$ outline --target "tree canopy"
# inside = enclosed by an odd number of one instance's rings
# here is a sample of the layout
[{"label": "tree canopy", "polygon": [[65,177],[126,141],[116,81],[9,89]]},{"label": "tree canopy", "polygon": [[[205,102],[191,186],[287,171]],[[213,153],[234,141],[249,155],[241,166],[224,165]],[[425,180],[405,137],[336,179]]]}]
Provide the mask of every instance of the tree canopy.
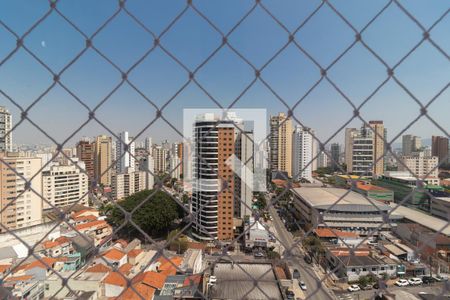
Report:
[{"label": "tree canopy", "polygon": [[[121,209],[117,206],[121,206],[125,211],[130,212],[135,208],[150,195],[154,194],[133,213],[131,218],[133,222],[143,230],[143,231],[151,236],[160,236],[166,232],[174,221],[182,216],[182,211],[177,203],[168,195],[160,190],[153,194],[154,190],[144,190],[128,197],[121,201],[117,202],[117,205],[109,205],[111,206],[107,211],[107,221],[115,227],[121,226],[125,221],[125,216]],[[142,233],[129,222],[119,231],[119,235],[136,236]]]}]

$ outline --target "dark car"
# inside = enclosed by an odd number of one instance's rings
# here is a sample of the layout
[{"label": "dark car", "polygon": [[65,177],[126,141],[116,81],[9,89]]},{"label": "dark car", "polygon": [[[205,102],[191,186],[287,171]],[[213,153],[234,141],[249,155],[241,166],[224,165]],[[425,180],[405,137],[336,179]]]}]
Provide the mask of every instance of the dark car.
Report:
[{"label": "dark car", "polygon": [[293,291],[290,290],[286,291],[287,300],[288,299],[290,300],[295,298],[295,295]]},{"label": "dark car", "polygon": [[436,282],[436,279],[430,276],[423,276],[422,279],[423,283],[426,284],[431,284]]},{"label": "dark car", "polygon": [[304,256],[304,261],[309,264],[313,263],[312,262],[312,260],[311,256],[307,255]]},{"label": "dark car", "polygon": [[295,279],[299,279],[300,277],[300,272],[296,269],[294,269],[293,274],[293,278]]}]

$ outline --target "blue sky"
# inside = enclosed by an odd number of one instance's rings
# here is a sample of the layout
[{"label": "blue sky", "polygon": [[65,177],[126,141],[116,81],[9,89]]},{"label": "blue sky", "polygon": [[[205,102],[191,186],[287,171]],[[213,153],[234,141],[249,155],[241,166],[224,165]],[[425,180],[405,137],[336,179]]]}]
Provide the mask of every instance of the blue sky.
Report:
[{"label": "blue sky", "polygon": [[[162,114],[182,133],[182,108],[217,108],[205,91],[224,106],[230,105],[255,78],[254,70],[226,45],[196,73],[195,78],[201,88],[192,81],[178,94],[178,90],[188,82],[188,72],[158,47],[130,72],[129,80],[158,107],[162,107],[168,100],[177,95],[164,109]],[[222,38],[194,9],[188,8],[181,18],[161,37],[160,44],[190,70],[194,70],[221,44]],[[292,107],[320,78],[320,69],[292,43],[262,70],[261,77],[279,97]],[[355,32],[328,7],[324,5],[296,34],[294,39],[325,69],[355,40]],[[422,30],[401,11],[397,5],[393,4],[362,33],[362,38],[389,66],[393,66],[422,39]],[[356,105],[362,103],[387,77],[386,68],[359,42],[327,71],[329,78]],[[288,42],[288,34],[259,5],[244,22],[229,35],[229,43],[255,67],[259,69]],[[25,46],[57,73],[85,48],[85,38],[53,11],[49,16],[24,39]],[[424,105],[450,82],[450,61],[426,41],[394,70],[397,77]],[[91,48],[61,75],[61,82],[92,109],[121,82],[121,73]],[[93,45],[122,70],[128,70],[154,43],[152,36],[138,25],[125,11],[121,11],[113,21],[93,38]],[[323,80],[294,110],[295,116],[304,124],[315,129],[320,139],[326,140],[352,117],[353,109],[327,80]],[[0,66],[0,89],[25,109],[52,84],[52,75],[24,50],[20,50]],[[60,86],[56,86],[30,110],[29,117],[58,142],[62,142],[87,120],[88,111]],[[113,132],[127,130],[135,136],[154,119],[156,109],[125,82],[96,112],[96,116]],[[365,120],[384,119],[390,140],[419,115],[420,106],[391,78],[360,111]],[[80,1],[60,0],[57,8],[89,37],[119,8],[116,0]],[[128,0],[125,8],[158,36],[186,6],[186,1],[167,1]],[[47,1],[4,0],[0,4],[0,20],[21,37],[50,8]],[[195,7],[211,20],[222,33],[227,33],[254,5],[254,1],[235,0],[231,1],[193,0]],[[262,4],[290,31],[294,31],[319,4],[320,0],[288,1],[262,0]],[[330,2],[359,32],[389,1],[375,0],[335,0]],[[288,110],[265,85],[258,79],[235,104],[235,108],[267,108],[270,114]],[[448,0],[403,0],[399,2],[427,29],[450,8]],[[450,89],[446,89],[429,108],[429,115],[446,130],[450,130]],[[26,121],[13,132],[16,143],[51,143],[51,141]],[[450,13],[431,30],[431,38],[448,55],[450,51]],[[160,118],[142,136],[152,136],[155,141],[182,139],[177,133]],[[425,138],[445,134],[424,117],[408,130]],[[15,48],[16,38],[0,25],[0,62]],[[67,143],[72,145],[82,136],[94,136],[108,131],[92,120]],[[16,123],[21,112],[8,100],[0,94],[0,104],[9,107]],[[343,141],[342,131],[332,141]],[[348,126],[360,126],[361,121],[355,120]]]}]

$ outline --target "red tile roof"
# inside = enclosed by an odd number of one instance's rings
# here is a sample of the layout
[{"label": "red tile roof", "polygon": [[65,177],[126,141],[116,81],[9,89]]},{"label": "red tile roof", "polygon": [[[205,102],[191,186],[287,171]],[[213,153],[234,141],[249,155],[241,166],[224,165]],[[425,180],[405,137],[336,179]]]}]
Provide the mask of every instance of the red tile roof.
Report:
[{"label": "red tile roof", "polygon": [[0,273],[6,272],[5,271],[10,269],[11,267],[11,265],[9,264],[5,264],[3,265],[4,264],[0,265]]},{"label": "red tile roof", "polygon": [[133,249],[128,252],[128,257],[136,257],[141,253],[144,251],[141,249]]},{"label": "red tile roof", "polygon": [[136,300],[149,299],[153,299],[154,293],[155,293],[155,289],[143,283],[135,283],[137,284],[133,284],[134,291],[131,287],[130,287],[125,290],[122,294],[115,298],[112,299],[116,300]]},{"label": "red tile roof", "polygon": [[102,254],[102,256],[110,260],[117,260],[117,261],[123,258],[126,254],[123,252],[115,248],[111,248],[111,249]]},{"label": "red tile roof", "polygon": [[96,213],[97,211],[97,210],[90,208],[86,208],[88,209],[84,209],[72,214],[72,218],[76,218],[80,216],[85,213],[90,212]]},{"label": "red tile roof", "polygon": [[359,181],[356,183],[356,187],[359,189],[366,191],[379,191],[388,192],[389,190],[382,187],[377,186],[370,184]]},{"label": "red tile roof", "polygon": [[57,259],[47,257],[43,257],[39,259],[41,260],[36,260],[30,263],[20,265],[19,267],[15,269],[16,272],[20,270],[29,270],[33,268],[38,267],[43,269],[47,269],[52,268],[52,267],[57,260]]},{"label": "red tile roof", "polygon": [[127,285],[127,281],[125,276],[120,274],[117,272],[111,272],[104,278],[103,282],[106,284],[114,285],[124,287],[128,286]]},{"label": "red tile roof", "polygon": [[104,227],[109,226],[107,222],[103,220],[99,220],[95,221],[82,224],[75,226],[76,229],[80,231],[81,230],[93,227],[99,228],[103,228]]},{"label": "red tile roof", "polygon": [[94,273],[107,273],[111,271],[111,268],[103,264],[100,263],[88,268],[85,272]]},{"label": "red tile roof", "polygon": [[126,263],[121,266],[120,266],[119,270],[122,274],[127,275],[128,275],[131,270],[133,266],[134,265],[128,264],[130,263]]},{"label": "red tile roof", "polygon": [[156,289],[161,289],[164,285],[167,276],[161,273],[150,271],[142,273],[141,273],[134,277],[133,280],[133,284],[136,283],[143,283],[147,285]]},{"label": "red tile roof", "polygon": [[6,278],[5,281],[26,281],[31,279],[34,277],[31,275],[24,275],[20,276],[15,276]]},{"label": "red tile roof", "polygon": [[339,238],[337,237],[344,238],[356,238],[360,236],[357,233],[351,232],[342,231],[328,228],[317,228],[316,230],[315,228],[315,233],[318,237],[323,238]]}]

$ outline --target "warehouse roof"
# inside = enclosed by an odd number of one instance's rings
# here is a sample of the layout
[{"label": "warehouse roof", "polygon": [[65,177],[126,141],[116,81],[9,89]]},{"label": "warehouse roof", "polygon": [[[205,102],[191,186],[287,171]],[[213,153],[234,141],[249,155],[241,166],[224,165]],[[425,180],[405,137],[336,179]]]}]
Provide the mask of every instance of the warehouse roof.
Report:
[{"label": "warehouse roof", "polygon": [[377,201],[372,199],[371,202],[364,196],[356,192],[338,188],[331,188],[315,187],[313,188],[294,188],[293,191],[310,206],[321,209],[326,209],[331,206],[333,210],[356,210],[360,211],[365,210],[371,210],[375,211],[382,210],[389,210],[390,207]]}]

